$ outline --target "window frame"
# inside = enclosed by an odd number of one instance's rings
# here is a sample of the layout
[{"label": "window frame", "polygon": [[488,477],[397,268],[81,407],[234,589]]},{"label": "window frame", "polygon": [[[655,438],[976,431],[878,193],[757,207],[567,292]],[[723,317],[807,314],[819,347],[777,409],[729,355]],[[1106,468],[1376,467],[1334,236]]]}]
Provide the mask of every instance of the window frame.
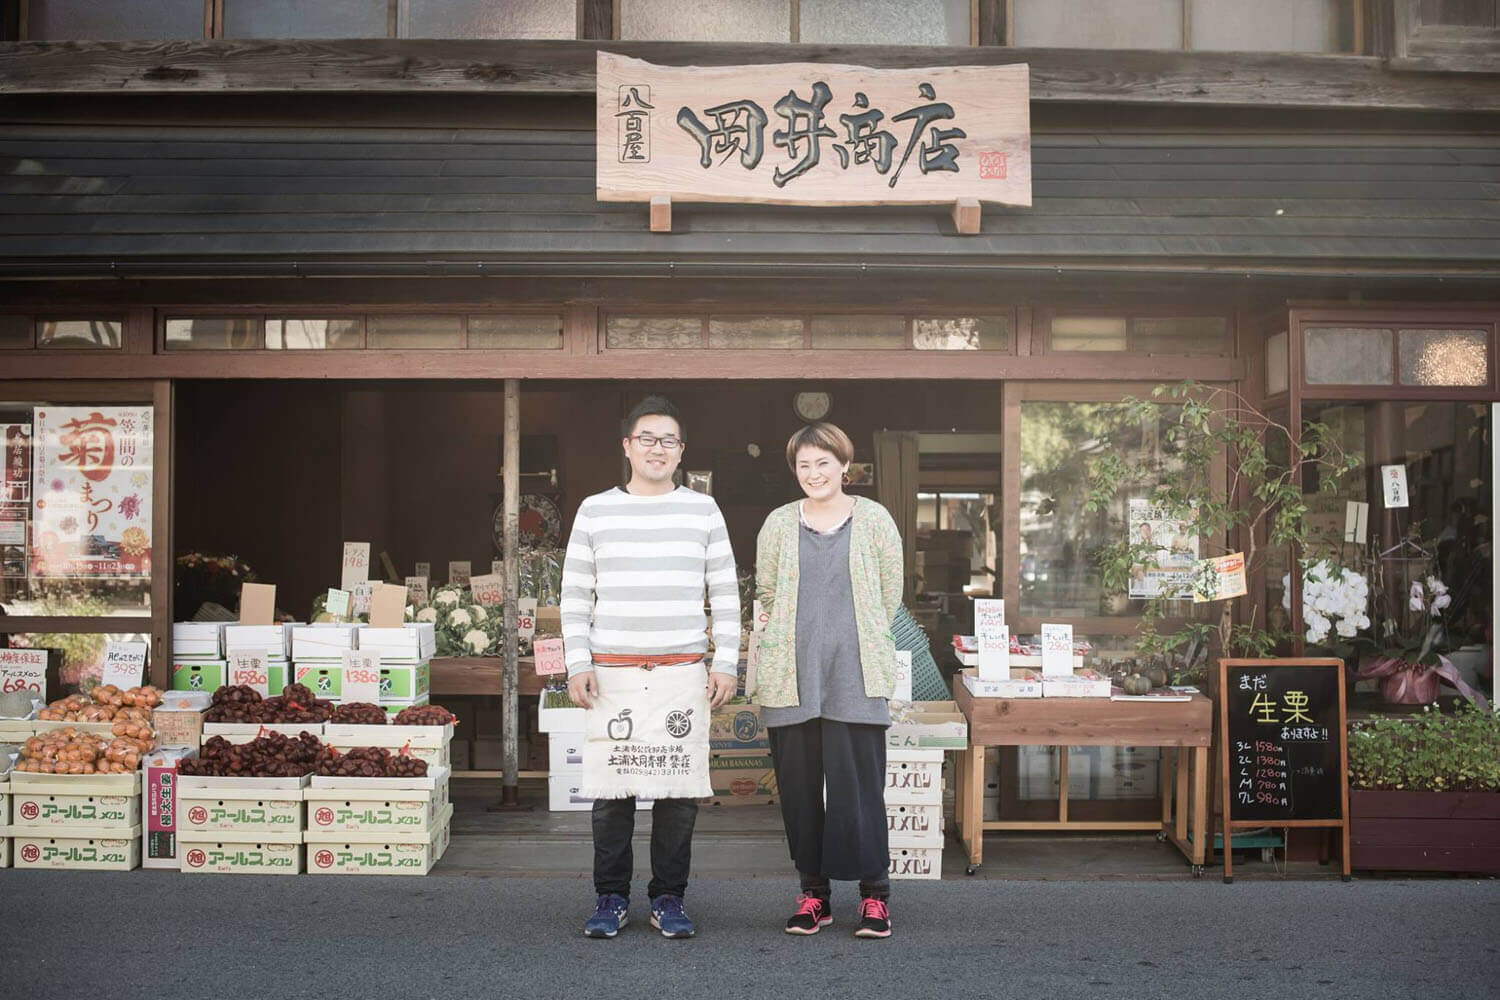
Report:
[{"label": "window frame", "polygon": [[[366,306],[327,306],[309,302],[306,307],[281,305],[269,306],[225,306],[159,307],[155,310],[153,339],[155,354],[172,357],[205,356],[225,358],[342,355],[346,356],[359,353],[477,355],[522,353],[544,356],[570,352],[570,312],[567,305],[503,307],[494,303],[443,303]],[[562,338],[556,348],[478,348],[469,346],[470,318],[483,315],[556,317],[560,322]],[[458,316],[463,344],[452,347],[370,347],[370,318],[383,316]],[[260,346],[256,348],[171,348],[166,345],[166,325],[169,320],[231,318],[251,316],[259,319]],[[291,349],[266,347],[266,327],[269,320],[354,320],[360,323],[360,339],[358,348]]]},{"label": "window frame", "polygon": [[[1289,318],[1289,384],[1303,400],[1347,400],[1370,399],[1493,402],[1500,393],[1500,374],[1497,370],[1497,330],[1500,320],[1494,310],[1413,311],[1409,307],[1373,308],[1292,308]],[[1400,330],[1468,328],[1485,331],[1488,336],[1487,359],[1489,378],[1487,384],[1476,386],[1424,386],[1404,384],[1400,381]],[[1333,326],[1392,330],[1392,382],[1388,384],[1329,384],[1307,382],[1306,329]]]}]

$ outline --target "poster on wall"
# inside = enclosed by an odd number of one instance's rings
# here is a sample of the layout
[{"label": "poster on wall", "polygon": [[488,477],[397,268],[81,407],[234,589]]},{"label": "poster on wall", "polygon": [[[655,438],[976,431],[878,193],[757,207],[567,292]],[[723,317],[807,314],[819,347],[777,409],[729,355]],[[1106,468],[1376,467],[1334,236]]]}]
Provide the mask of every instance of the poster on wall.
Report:
[{"label": "poster on wall", "polygon": [[1146,599],[1162,597],[1173,600],[1188,600],[1193,594],[1192,579],[1198,556],[1198,541],[1188,521],[1168,516],[1165,510],[1145,499],[1130,499],[1128,510],[1128,535],[1131,546],[1139,551],[1144,547],[1146,558],[1132,569],[1128,595],[1132,599]]},{"label": "poster on wall", "polygon": [[31,489],[31,447],[32,429],[30,424],[0,424],[0,456],[3,460],[0,482],[0,577],[23,578],[26,574],[26,558]]},{"label": "poster on wall", "polygon": [[38,407],[34,410],[31,573],[36,577],[123,578],[149,576],[151,568],[153,411],[149,405],[122,406]]}]

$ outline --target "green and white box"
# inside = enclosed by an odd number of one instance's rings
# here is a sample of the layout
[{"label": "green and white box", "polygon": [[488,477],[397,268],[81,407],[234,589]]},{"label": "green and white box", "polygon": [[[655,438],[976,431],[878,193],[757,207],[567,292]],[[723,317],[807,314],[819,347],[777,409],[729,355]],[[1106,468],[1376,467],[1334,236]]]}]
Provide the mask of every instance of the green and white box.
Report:
[{"label": "green and white box", "polygon": [[179,870],[185,873],[299,875],[303,869],[303,852],[301,832],[285,832],[260,838],[243,832],[215,832],[185,831],[178,834]]},{"label": "green and white box", "polygon": [[369,746],[387,749],[393,753],[404,752],[409,756],[426,761],[430,768],[437,766],[448,767],[451,763],[450,750],[454,729],[451,723],[441,726],[352,725],[348,724],[329,723],[324,726],[323,740],[326,744],[342,752],[355,747]]},{"label": "green and white box", "polygon": [[172,689],[182,691],[198,691],[211,692],[227,683],[227,662],[221,659],[212,660],[183,659],[174,657]]},{"label": "green and white box", "polygon": [[20,779],[11,785],[12,824],[19,828],[58,830],[77,827],[123,830],[139,826],[141,819],[140,774],[136,773],[115,775],[50,775],[18,772]]},{"label": "green and white box", "polygon": [[430,691],[430,661],[425,660],[414,663],[387,663],[382,659],[380,670],[380,704],[410,705],[420,700],[426,700]]},{"label": "green and white box", "polygon": [[336,701],[341,699],[343,670],[340,662],[296,662],[294,673],[296,682],[309,688],[317,698]]},{"label": "green and white box", "polygon": [[[222,839],[228,834],[236,834],[236,840],[249,839],[279,841],[289,840],[288,834],[299,833],[304,829],[303,797],[306,778],[219,778],[185,775],[179,779],[177,829],[180,835],[190,833],[216,836]],[[202,782],[221,782],[206,785]]]},{"label": "green and white box", "polygon": [[313,833],[358,832],[383,832],[389,837],[409,837],[426,834],[441,823],[447,803],[445,794],[449,778],[447,768],[438,767],[422,778],[349,778],[314,776],[313,783],[306,791],[308,830]]},{"label": "green and white box", "polygon": [[450,804],[444,807],[437,823],[417,836],[393,836],[390,832],[310,831],[305,836],[309,874],[392,875],[424,875],[429,872],[446,846],[453,808]]},{"label": "green and white box", "polygon": [[139,825],[128,828],[92,828],[84,827],[37,829],[9,826],[13,861],[15,868],[103,870],[128,871],[139,867],[141,845]]}]

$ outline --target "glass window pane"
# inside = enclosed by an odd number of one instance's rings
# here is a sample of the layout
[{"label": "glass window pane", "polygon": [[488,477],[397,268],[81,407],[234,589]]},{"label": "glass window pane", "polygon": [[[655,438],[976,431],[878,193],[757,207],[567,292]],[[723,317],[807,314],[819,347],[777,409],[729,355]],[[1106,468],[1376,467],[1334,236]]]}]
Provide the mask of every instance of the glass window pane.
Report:
[{"label": "glass window pane", "polygon": [[1183,42],[1182,28],[1183,18],[1181,0],[1112,0],[1108,4],[1093,0],[1014,0],[1015,45],[1027,47],[1181,49]]},{"label": "glass window pane", "polygon": [[1390,329],[1322,327],[1306,329],[1306,382],[1313,384],[1346,384],[1383,385],[1393,382],[1392,333]]},{"label": "glass window pane", "polygon": [[261,319],[257,316],[252,317],[196,318],[168,318],[165,327],[165,346],[170,350],[220,350],[233,349],[250,350],[259,349],[261,345],[260,329]]},{"label": "glass window pane", "polygon": [[298,39],[323,38],[376,38],[389,36],[387,0],[256,0],[224,0],[224,38],[275,38]]},{"label": "glass window pane", "polygon": [[107,642],[150,642],[150,636],[144,633],[122,632],[118,633],[19,633],[8,636],[15,648],[47,650],[47,701],[56,700],[76,691],[86,680],[90,689],[101,680]]},{"label": "glass window pane", "polygon": [[813,316],[811,322],[811,343],[814,348],[829,349],[903,349],[905,345],[905,322],[903,316],[849,315],[845,316]]},{"label": "glass window pane", "polygon": [[1289,52],[1339,52],[1339,25],[1341,10],[1348,5],[1347,0],[1257,0],[1252,4],[1241,0],[1191,0],[1191,48],[1203,50]]},{"label": "glass window pane", "polygon": [[406,36],[416,38],[572,39],[576,37],[577,0],[507,0],[503,4],[491,0],[411,0]]},{"label": "glass window pane", "polygon": [[[1146,601],[1104,591],[1097,556],[1103,547],[1122,540],[1129,521],[1129,500],[1147,497],[1154,486],[1174,470],[1174,447],[1163,432],[1163,423],[1174,418],[1172,408],[1160,408],[1158,419],[1142,422],[1133,418],[1129,406],[1115,403],[1024,402],[1021,411],[1020,572],[1021,614],[1049,616],[1048,621],[1075,617],[1140,615]],[[1134,473],[1105,511],[1087,511],[1089,466],[1096,458],[1109,452],[1126,458]],[[1166,553],[1177,552],[1176,532],[1156,531],[1157,538],[1174,537]]]},{"label": "glass window pane", "polygon": [[790,38],[790,0],[739,0],[731,4],[706,4],[693,0],[620,0],[621,38],[627,40],[723,41],[746,42],[788,42]]},{"label": "glass window pane", "polygon": [[709,319],[709,347],[719,349],[796,349],[804,346],[804,320],[798,317],[756,316],[716,316]]},{"label": "glass window pane", "polygon": [[1093,316],[1056,316],[1052,319],[1049,338],[1049,349],[1053,351],[1125,351],[1128,345],[1127,320],[1123,317]]},{"label": "glass window pane", "polygon": [[269,319],[266,323],[266,347],[273,350],[330,349],[360,349],[360,320],[356,318],[339,318],[335,319]]},{"label": "glass window pane", "polygon": [[388,315],[367,317],[369,348],[392,349],[412,348],[423,349],[463,348],[463,333],[461,316]]},{"label": "glass window pane", "polygon": [[1158,354],[1226,356],[1230,353],[1227,320],[1220,316],[1200,317],[1133,317],[1130,322],[1131,331],[1130,350]]},{"label": "glass window pane", "polygon": [[1265,348],[1266,360],[1266,387],[1268,395],[1274,395],[1287,391],[1289,382],[1289,337],[1287,331],[1281,331],[1267,339]]},{"label": "glass window pane", "polygon": [[55,320],[37,322],[37,342],[39,347],[65,349],[118,349],[121,344],[123,322],[115,320]]},{"label": "glass window pane", "polygon": [[514,316],[470,316],[468,346],[472,349],[534,349],[555,350],[563,347],[563,327],[561,315],[518,315]]},{"label": "glass window pane", "polygon": [[800,41],[807,43],[878,44],[965,46],[970,45],[970,3],[966,0],[800,0]]},{"label": "glass window pane", "polygon": [[0,349],[26,349],[32,347],[32,328],[30,316],[6,315],[0,317]]},{"label": "glass window pane", "polygon": [[1401,383],[1411,385],[1448,386],[1483,386],[1489,384],[1488,355],[1489,336],[1485,330],[1442,329],[1419,329],[1399,331],[1399,361]]},{"label": "glass window pane", "polygon": [[667,349],[700,347],[702,343],[702,319],[698,317],[609,316],[606,325],[606,347],[630,349]]},{"label": "glass window pane", "polygon": [[1008,317],[1000,316],[981,317],[918,317],[913,320],[913,347],[922,350],[970,350],[1007,351],[1011,349],[1010,321]]},{"label": "glass window pane", "polygon": [[28,0],[27,36],[35,40],[161,40],[205,38],[205,6],[202,0]]},{"label": "glass window pane", "polygon": [[7,615],[54,615],[105,616],[148,613],[153,556],[152,511],[154,424],[151,405],[17,403],[0,403],[0,445],[4,452],[4,484],[0,491],[0,605]]}]

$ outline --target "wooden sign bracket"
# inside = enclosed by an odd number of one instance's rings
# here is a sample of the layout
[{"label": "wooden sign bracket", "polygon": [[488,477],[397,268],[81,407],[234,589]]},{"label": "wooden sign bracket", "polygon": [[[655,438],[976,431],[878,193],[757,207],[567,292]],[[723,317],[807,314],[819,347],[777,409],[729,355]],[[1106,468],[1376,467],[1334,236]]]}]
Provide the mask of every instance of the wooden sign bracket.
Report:
[{"label": "wooden sign bracket", "polygon": [[980,202],[976,199],[967,198],[956,200],[952,209],[952,213],[956,231],[960,235],[979,235],[980,229],[982,212]]},{"label": "wooden sign bracket", "polygon": [[668,195],[656,195],[650,199],[650,231],[654,233],[670,233],[672,229],[672,198]]}]

